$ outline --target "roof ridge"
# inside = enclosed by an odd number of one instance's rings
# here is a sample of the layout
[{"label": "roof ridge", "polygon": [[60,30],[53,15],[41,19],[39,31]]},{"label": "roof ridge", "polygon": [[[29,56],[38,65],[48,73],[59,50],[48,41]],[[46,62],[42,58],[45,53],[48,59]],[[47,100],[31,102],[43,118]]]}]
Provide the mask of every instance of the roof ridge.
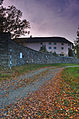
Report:
[{"label": "roof ridge", "polygon": [[59,42],[70,43],[74,44],[72,42],[63,37],[56,36],[58,37],[55,36],[53,37],[34,37],[22,38],[18,38],[14,40],[26,41],[24,42],[29,43],[42,42]]}]

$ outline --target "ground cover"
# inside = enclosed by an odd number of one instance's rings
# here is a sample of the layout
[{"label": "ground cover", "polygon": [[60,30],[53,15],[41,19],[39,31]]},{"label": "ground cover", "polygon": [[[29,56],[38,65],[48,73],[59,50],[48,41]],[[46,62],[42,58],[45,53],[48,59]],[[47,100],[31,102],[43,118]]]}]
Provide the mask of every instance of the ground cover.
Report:
[{"label": "ground cover", "polygon": [[24,75],[22,74],[27,73],[34,70],[44,67],[54,66],[57,67],[70,66],[79,65],[77,64],[60,64],[62,63],[58,64],[59,63],[55,64],[27,64],[25,65],[12,67],[11,71],[8,67],[8,69],[4,69],[3,67],[0,67],[0,81],[10,79],[12,77],[19,76],[20,75]]},{"label": "ground cover", "polygon": [[9,105],[4,111],[5,119],[11,118],[20,119],[20,118],[25,119],[78,119],[79,117],[79,107],[78,102],[79,86],[78,88],[79,84],[79,68],[77,67],[74,67],[70,68],[66,68],[65,70],[61,70],[55,77],[43,86],[38,90],[23,99],[19,101],[14,105]]},{"label": "ground cover", "polygon": [[78,119],[79,117],[79,67],[71,67],[73,68],[68,68],[64,69],[64,71],[62,73],[62,80],[60,82],[60,87],[61,87],[57,97],[56,112],[57,110],[56,115],[57,116],[63,119],[68,119],[66,118],[71,119]]}]

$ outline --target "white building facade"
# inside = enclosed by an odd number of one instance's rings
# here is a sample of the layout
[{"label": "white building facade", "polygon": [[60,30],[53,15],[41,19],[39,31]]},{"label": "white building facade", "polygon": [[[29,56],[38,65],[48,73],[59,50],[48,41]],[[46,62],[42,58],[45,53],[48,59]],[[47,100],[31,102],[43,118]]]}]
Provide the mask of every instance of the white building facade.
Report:
[{"label": "white building facade", "polygon": [[21,39],[17,40],[18,41],[22,44],[23,44],[23,46],[30,48],[37,51],[40,51],[40,48],[43,46],[45,46],[47,51],[50,52],[54,53],[54,52],[59,55],[69,56],[68,55],[68,50],[71,49],[72,49],[72,47],[73,43],[66,39],[62,37],[34,37],[36,38],[31,38],[23,39],[19,38]]}]

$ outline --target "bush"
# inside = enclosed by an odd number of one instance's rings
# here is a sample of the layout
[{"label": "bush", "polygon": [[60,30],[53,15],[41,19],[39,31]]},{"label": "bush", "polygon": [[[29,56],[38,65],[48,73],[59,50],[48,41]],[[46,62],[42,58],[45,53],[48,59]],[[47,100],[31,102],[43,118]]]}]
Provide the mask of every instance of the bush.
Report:
[{"label": "bush", "polygon": [[43,45],[41,46],[39,51],[43,52],[47,52],[46,45]]}]

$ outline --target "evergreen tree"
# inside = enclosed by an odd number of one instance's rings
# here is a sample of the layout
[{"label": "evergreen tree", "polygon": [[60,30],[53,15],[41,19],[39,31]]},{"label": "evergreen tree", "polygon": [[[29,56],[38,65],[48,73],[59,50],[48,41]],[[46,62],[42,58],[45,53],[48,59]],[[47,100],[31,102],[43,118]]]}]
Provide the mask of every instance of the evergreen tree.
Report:
[{"label": "evergreen tree", "polygon": [[43,45],[40,47],[40,51],[43,52],[47,52],[46,45]]},{"label": "evergreen tree", "polygon": [[69,48],[68,51],[68,56],[71,57],[73,56],[73,52],[71,48]]},{"label": "evergreen tree", "polygon": [[55,56],[58,56],[58,54],[54,51],[52,54]]},{"label": "evergreen tree", "polygon": [[74,40],[75,46],[75,50],[77,58],[79,58],[79,26],[77,32],[77,37],[75,41]]}]

